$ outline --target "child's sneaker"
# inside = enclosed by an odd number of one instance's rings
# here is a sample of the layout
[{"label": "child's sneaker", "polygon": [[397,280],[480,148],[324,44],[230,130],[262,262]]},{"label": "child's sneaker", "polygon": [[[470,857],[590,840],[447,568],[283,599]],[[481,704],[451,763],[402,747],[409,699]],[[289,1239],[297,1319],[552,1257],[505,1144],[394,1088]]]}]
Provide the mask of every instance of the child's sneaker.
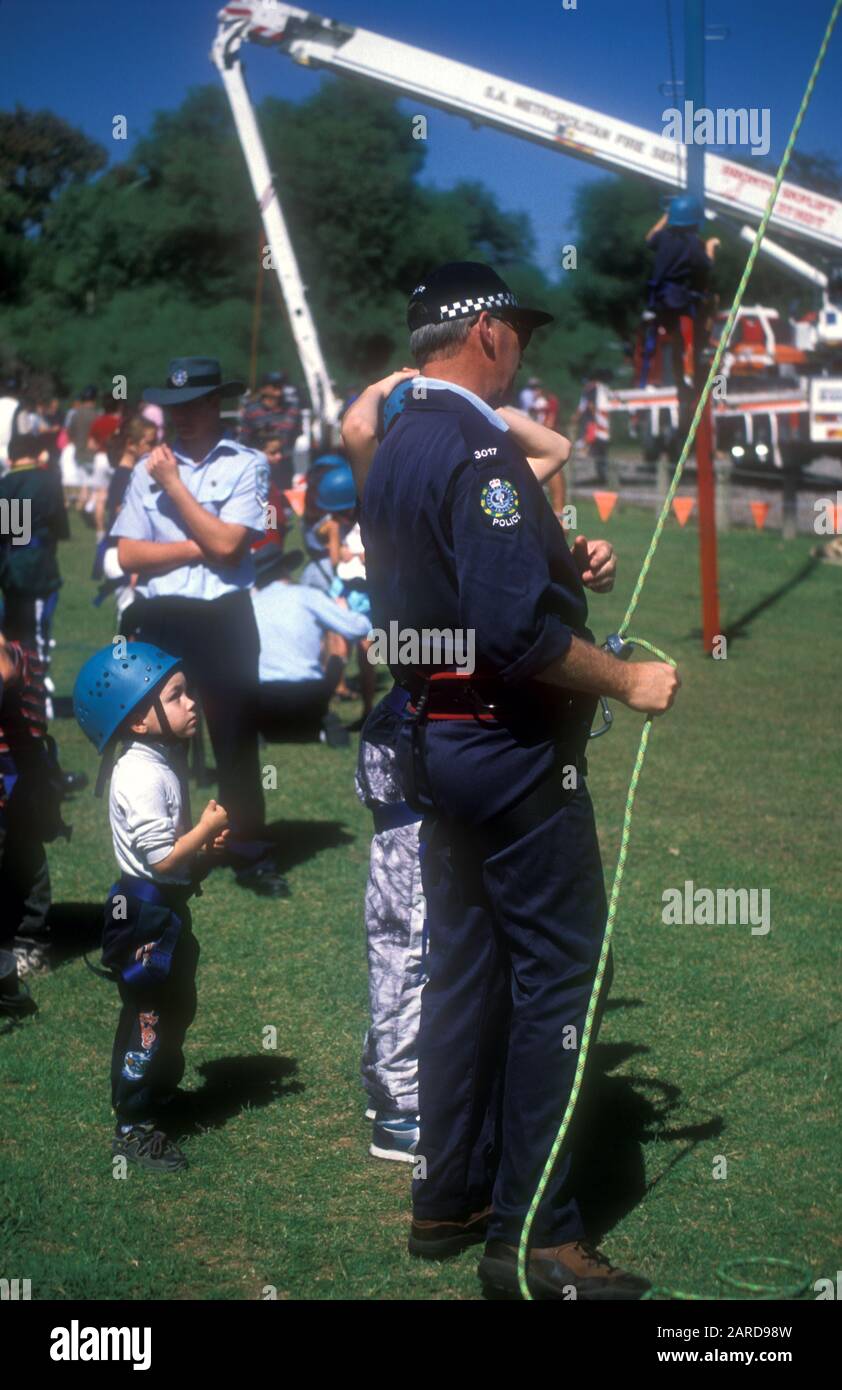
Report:
[{"label": "child's sneaker", "polygon": [[388,1160],[414,1163],[419,1136],[419,1124],[418,1117],[396,1114],[379,1113],[374,1119],[371,1145],[368,1151],[372,1156]]},{"label": "child's sneaker", "polygon": [[188,1168],[188,1160],[182,1152],[163,1132],[156,1130],[152,1124],[137,1124],[126,1132],[118,1130],[112,1141],[112,1155],[123,1157],[141,1167],[157,1171],[173,1172]]}]

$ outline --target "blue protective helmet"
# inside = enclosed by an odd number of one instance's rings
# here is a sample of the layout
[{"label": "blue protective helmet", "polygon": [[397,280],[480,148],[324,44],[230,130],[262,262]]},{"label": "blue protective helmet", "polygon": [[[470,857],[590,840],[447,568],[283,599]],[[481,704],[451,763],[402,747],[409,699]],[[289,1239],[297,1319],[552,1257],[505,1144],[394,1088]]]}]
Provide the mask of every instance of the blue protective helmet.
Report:
[{"label": "blue protective helmet", "polygon": [[322,471],[346,464],[347,461],[343,455],[336,453],[327,453],[319,456],[311,463],[308,471],[308,475],[312,475],[320,471]]},{"label": "blue protective helmet", "polygon": [[356,505],[356,490],[350,465],[344,460],[332,468],[324,471],[319,478],[316,488],[316,500],[318,507],[327,512],[338,511],[348,511]]},{"label": "blue protective helmet", "polygon": [[183,665],[180,659],[147,642],[126,643],[125,656],[118,656],[113,645],[105,647],[88,659],[77,676],[73,693],[74,714],[83,731],[101,754],[129,716],[140,704],[148,701],[175,669]]},{"label": "blue protective helmet", "polygon": [[697,225],[703,221],[703,210],[699,199],[691,195],[682,195],[673,198],[670,202],[668,225],[679,228]]},{"label": "blue protective helmet", "polygon": [[385,436],[391,424],[404,410],[413,388],[413,378],[408,378],[395,386],[383,404],[382,415],[382,435]]}]

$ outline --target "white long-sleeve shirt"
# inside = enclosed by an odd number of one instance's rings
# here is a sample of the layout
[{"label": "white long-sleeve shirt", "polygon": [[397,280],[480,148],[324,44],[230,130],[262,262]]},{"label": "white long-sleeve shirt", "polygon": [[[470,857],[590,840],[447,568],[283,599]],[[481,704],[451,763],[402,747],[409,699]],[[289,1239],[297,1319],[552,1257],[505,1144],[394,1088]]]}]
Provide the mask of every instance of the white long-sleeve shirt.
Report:
[{"label": "white long-sleeve shirt", "polygon": [[318,680],[325,674],[320,661],[322,638],[327,631],[335,631],[352,642],[366,637],[371,627],[369,618],[342,607],[332,598],[311,587],[276,580],[261,589],[253,589],[251,595],[260,639],[259,682],[294,682]]},{"label": "white long-sleeve shirt", "polygon": [[109,813],[115,855],[121,871],[132,876],[166,884],[188,884],[191,878],[184,868],[178,874],[163,874],[156,871],[155,865],[167,858],[179,837],[192,827],[186,772],[186,748],[149,740],[136,740],[131,743],[115,765],[110,784]]}]

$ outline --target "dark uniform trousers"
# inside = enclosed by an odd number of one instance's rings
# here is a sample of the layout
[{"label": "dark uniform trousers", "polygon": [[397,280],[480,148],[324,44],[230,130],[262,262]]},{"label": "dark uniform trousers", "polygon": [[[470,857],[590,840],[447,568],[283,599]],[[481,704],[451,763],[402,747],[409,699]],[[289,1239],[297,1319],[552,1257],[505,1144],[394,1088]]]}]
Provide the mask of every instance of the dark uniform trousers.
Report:
[{"label": "dark uniform trousers", "polygon": [[[102,961],[116,975],[122,1005],[112,1051],[111,1074],[112,1104],[119,1124],[160,1123],[183,1075],[185,1066],[183,1051],[184,1038],[196,1012],[196,973],[200,949],[193,932],[185,894],[163,893],[161,903],[140,902],[119,880],[106,903]],[[123,979],[123,972],[136,964],[136,951],[153,942],[160,942],[173,927],[173,913],[179,930],[165,979],[137,967],[131,980]],[[124,894],[127,904],[126,919],[113,919],[114,894]]]},{"label": "dark uniform trousers", "polygon": [[264,822],[265,811],[258,755],[258,734],[252,713],[258,686],[259,636],[249,593],[240,590],[213,600],[170,598],[139,599],[124,616],[124,629],[182,659],[186,674],[201,700],[216,761],[219,790],[218,799],[227,812],[234,836],[248,838],[258,833]]},{"label": "dark uniform trousers", "polygon": [[[501,827],[491,840],[482,825],[512,804],[512,785],[546,773],[548,749],[507,746],[505,734],[488,739],[474,724],[430,723],[423,730],[424,758],[413,754],[410,728],[400,751],[419,805],[428,811],[421,832],[422,880],[427,906],[427,984],[422,996],[419,1044],[420,1167],[413,1185],[413,1212],[418,1219],[460,1219],[494,1204],[488,1237],[515,1245],[569,1099],[606,920],[604,883],[592,807],[583,778],[575,789],[553,791],[553,810],[536,824]],[[584,1237],[578,1205],[570,1188],[571,1148],[565,1144],[532,1227],[532,1246],[551,1246]],[[556,772],[567,763],[561,747],[554,753]]]},{"label": "dark uniform trousers", "polygon": [[[26,758],[0,753],[0,775],[5,793],[0,810],[0,945],[10,950],[15,937],[36,941],[49,941],[48,915],[51,907],[51,884],[43,837],[54,839],[60,815],[60,799],[55,787],[45,783],[43,757]],[[41,744],[32,746],[40,753]]]}]

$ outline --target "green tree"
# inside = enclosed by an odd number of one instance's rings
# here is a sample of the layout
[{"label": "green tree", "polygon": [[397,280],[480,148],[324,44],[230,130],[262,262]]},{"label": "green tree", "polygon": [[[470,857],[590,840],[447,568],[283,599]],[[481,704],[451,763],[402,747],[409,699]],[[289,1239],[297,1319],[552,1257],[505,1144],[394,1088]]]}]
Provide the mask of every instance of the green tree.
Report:
[{"label": "green tree", "polygon": [[0,112],[0,300],[13,301],[22,287],[35,252],[34,240],[51,208],[64,190],[83,182],[104,166],[107,155],[103,147],[49,111],[29,112],[18,105],[13,112]]},{"label": "green tree", "polygon": [[[261,364],[295,368],[295,354],[273,271],[262,267],[264,234],[224,92],[214,86],[191,90],[177,111],[159,113],[128,161],[87,182],[76,181],[49,207],[25,281],[25,303],[0,323],[7,346],[12,338],[33,362],[60,371],[67,385],[121,371],[130,376],[154,369],[157,377],[168,355],[186,351],[219,352],[229,372],[247,373],[256,279],[262,278]],[[504,265],[527,262],[533,246],[527,218],[502,212],[488,191],[472,182],[442,193],[419,185],[426,147],[412,138],[412,123],[388,94],[348,81],[329,79],[311,99],[297,105],[271,99],[263,103],[258,116],[329,367],[343,384],[363,380],[406,353],[406,292],[432,263],[451,258],[484,257]]]}]

